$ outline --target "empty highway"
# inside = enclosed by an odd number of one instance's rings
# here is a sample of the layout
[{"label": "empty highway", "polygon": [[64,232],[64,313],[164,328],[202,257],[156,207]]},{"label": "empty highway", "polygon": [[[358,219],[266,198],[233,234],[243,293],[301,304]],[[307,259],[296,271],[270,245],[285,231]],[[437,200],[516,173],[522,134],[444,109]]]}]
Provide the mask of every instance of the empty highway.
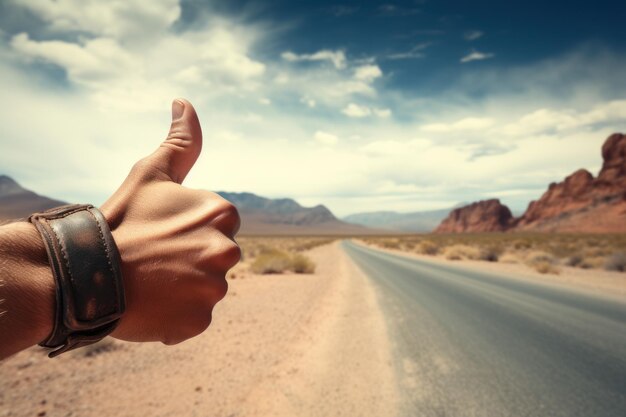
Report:
[{"label": "empty highway", "polygon": [[559,287],[512,279],[382,252],[345,241],[342,247],[374,283],[385,316],[394,354],[395,367],[404,400],[402,414],[408,416],[507,416],[626,417],[626,303]]}]

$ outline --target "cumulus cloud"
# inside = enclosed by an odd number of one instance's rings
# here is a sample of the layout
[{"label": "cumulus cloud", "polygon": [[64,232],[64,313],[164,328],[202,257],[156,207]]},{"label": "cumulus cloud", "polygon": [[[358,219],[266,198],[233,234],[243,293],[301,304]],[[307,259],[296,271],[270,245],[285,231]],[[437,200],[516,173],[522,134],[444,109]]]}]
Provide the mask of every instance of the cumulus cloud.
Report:
[{"label": "cumulus cloud", "polygon": [[336,69],[342,69],[346,67],[346,57],[344,52],[340,50],[336,51],[326,50],[321,50],[312,54],[296,54],[290,51],[282,52],[281,57],[285,60],[290,62],[309,61],[328,61],[332,63]]},{"label": "cumulus cloud", "polygon": [[25,56],[58,65],[66,70],[70,79],[78,83],[93,86],[103,82],[107,82],[122,77],[126,73],[132,73],[141,69],[139,64],[129,52],[125,50],[113,39],[99,38],[85,41],[81,44],[59,41],[32,41],[25,32],[12,37],[11,44],[14,50]]},{"label": "cumulus cloud", "polygon": [[316,131],[313,137],[318,143],[325,145],[336,145],[338,142],[338,137],[334,134],[322,131]]},{"label": "cumulus cloud", "polygon": [[572,109],[557,109],[541,108],[524,115],[518,120],[508,124],[503,127],[502,131],[507,134],[514,135],[528,135],[540,133],[552,133],[610,122],[618,122],[626,119],[626,100],[614,100],[606,103],[601,103],[586,111],[579,111]]},{"label": "cumulus cloud", "polygon": [[104,2],[97,0],[9,0],[14,3],[29,10],[47,23],[50,30],[58,32],[80,32],[126,40],[140,38],[147,39],[167,29],[180,17],[181,11],[179,0],[163,0],[147,2],[143,0],[113,0]]},{"label": "cumulus cloud", "polygon": [[367,106],[364,106],[353,103],[349,103],[342,111],[342,113],[349,117],[354,118],[361,118],[368,117],[374,115],[381,118],[386,118],[390,117],[392,113],[390,109],[371,108]]},{"label": "cumulus cloud", "polygon": [[358,118],[366,117],[371,115],[371,110],[367,107],[358,105],[354,103],[350,103],[347,107],[342,110],[342,113],[349,117]]},{"label": "cumulus cloud", "polygon": [[496,55],[492,53],[485,53],[477,51],[472,51],[472,52],[465,56],[460,59],[461,64],[462,63],[468,63],[468,62],[484,60],[492,58]]},{"label": "cumulus cloud", "polygon": [[376,65],[365,65],[357,67],[354,71],[354,78],[358,80],[363,81],[367,83],[371,83],[372,82],[383,75],[382,70]]}]

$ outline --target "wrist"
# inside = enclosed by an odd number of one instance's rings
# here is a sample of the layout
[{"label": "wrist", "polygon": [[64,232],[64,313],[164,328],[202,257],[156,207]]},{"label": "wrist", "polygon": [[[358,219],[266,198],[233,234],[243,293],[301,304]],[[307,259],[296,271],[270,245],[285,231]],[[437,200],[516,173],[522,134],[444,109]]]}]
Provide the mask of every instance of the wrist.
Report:
[{"label": "wrist", "polygon": [[19,350],[38,343],[45,339],[52,331],[55,311],[55,281],[52,274],[43,242],[39,233],[34,225],[26,222],[17,222],[0,227],[0,257],[2,261],[1,278],[4,282],[0,291],[0,298],[5,300],[0,306],[0,310],[5,311],[0,317],[0,325],[7,334],[19,335],[19,340],[15,342],[22,345]]}]

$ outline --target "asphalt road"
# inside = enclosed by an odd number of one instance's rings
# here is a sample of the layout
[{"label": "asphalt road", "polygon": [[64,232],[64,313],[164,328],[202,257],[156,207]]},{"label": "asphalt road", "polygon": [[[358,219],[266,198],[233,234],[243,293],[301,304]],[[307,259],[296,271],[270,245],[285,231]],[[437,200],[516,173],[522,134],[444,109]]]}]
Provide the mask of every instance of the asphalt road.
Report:
[{"label": "asphalt road", "polygon": [[408,416],[507,416],[626,417],[626,302],[606,299],[558,287],[500,277],[450,266],[421,261],[374,250],[346,241],[342,247],[375,284],[387,322],[396,360],[396,368],[403,396],[402,414]]}]

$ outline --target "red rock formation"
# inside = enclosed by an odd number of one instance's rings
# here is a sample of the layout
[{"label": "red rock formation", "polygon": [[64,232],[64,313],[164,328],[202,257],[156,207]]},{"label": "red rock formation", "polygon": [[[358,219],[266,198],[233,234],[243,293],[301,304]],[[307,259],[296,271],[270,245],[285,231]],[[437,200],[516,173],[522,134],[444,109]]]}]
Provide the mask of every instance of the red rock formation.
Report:
[{"label": "red rock formation", "polygon": [[585,170],[579,170],[566,178],[563,182],[551,184],[548,189],[539,200],[531,202],[523,216],[516,221],[516,230],[559,231],[602,232],[626,232],[626,135],[620,134],[613,134],[605,142],[602,148],[603,166],[597,178]]},{"label": "red rock formation", "polygon": [[453,233],[476,232],[498,232],[507,230],[510,226],[513,219],[511,212],[507,206],[501,204],[499,200],[494,199],[476,202],[471,204],[451,211],[447,218],[436,228],[435,233]]},{"label": "red rock formation", "polygon": [[482,201],[452,211],[434,232],[441,233],[486,232],[511,230],[518,231],[575,232],[626,233],[626,135],[617,133],[610,136],[602,146],[603,165],[596,179],[588,170],[581,169],[566,177],[563,182],[550,184],[547,190],[539,200],[530,203],[525,213],[519,219],[512,218],[509,209],[497,200]]}]

